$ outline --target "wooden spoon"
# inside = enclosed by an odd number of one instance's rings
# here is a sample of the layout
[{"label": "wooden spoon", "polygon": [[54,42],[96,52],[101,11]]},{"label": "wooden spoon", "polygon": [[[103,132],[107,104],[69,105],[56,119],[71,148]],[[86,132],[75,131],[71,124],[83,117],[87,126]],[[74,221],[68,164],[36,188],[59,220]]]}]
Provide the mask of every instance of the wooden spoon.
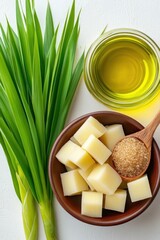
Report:
[{"label": "wooden spoon", "polygon": [[[142,130],[132,134],[128,135],[118,142],[113,150],[112,155],[112,159],[114,167],[121,176],[123,180],[128,181],[132,181],[142,176],[146,171],[149,165],[151,158],[151,149],[153,137],[153,135],[156,129],[160,123],[160,112],[158,112],[158,113],[155,117],[147,126],[147,127]],[[123,147],[126,141],[126,143],[129,142],[125,140],[129,138],[134,138],[134,140],[144,145],[143,147],[147,149],[141,149],[143,154],[143,150],[147,150],[147,158],[144,154],[144,161],[146,161],[145,166],[144,166],[142,171],[136,175],[128,176],[124,174],[121,173],[124,172],[123,159],[121,165],[119,165],[119,170],[116,166],[116,163],[120,154],[122,155],[122,158],[125,157],[127,158],[126,152],[122,148],[122,140],[123,142]],[[137,149],[137,159],[138,157],[138,149],[139,148],[132,150],[132,149],[132,145],[128,147],[130,152],[128,154],[130,157],[130,153],[133,153],[134,150],[136,151]],[[129,162],[129,165],[133,163],[131,162]],[[128,159],[130,161],[129,157]],[[117,156],[117,160],[116,158]]]}]

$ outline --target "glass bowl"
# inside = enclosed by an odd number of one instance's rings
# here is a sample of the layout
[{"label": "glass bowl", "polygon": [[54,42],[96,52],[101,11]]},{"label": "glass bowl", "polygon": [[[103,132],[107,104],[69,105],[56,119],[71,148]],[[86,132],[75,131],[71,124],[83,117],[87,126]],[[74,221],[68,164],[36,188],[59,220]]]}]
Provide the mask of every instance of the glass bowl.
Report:
[{"label": "glass bowl", "polygon": [[116,29],[111,31],[110,31],[103,34],[92,44],[86,56],[84,68],[84,77],[87,88],[94,97],[104,104],[116,109],[133,108],[145,105],[153,100],[157,96],[160,91],[160,50],[156,43],[152,39],[142,32],[132,29]]}]

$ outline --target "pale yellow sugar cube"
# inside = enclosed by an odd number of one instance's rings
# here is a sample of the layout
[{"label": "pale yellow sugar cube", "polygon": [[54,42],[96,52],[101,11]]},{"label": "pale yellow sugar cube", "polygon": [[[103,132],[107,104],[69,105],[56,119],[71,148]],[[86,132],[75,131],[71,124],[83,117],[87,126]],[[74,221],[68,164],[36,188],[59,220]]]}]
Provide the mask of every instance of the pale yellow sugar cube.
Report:
[{"label": "pale yellow sugar cube", "polygon": [[139,201],[144,199],[152,197],[152,195],[149,182],[147,174],[146,174],[140,178],[128,183],[127,186],[128,184],[128,189],[131,200],[133,202]]},{"label": "pale yellow sugar cube", "polygon": [[64,144],[60,149],[56,155],[56,158],[63,164],[71,169],[74,169],[78,167],[70,160],[70,157],[74,151],[75,147],[74,143],[70,140]]},{"label": "pale yellow sugar cube", "polygon": [[103,164],[104,164],[111,155],[111,151],[97,138],[93,135],[90,135],[87,140],[86,140],[82,146],[82,148],[86,150],[98,163],[102,165]]},{"label": "pale yellow sugar cube", "polygon": [[127,193],[127,191],[125,190],[119,189],[112,195],[105,195],[104,204],[104,208],[110,210],[112,210],[120,212],[124,212],[125,208]]},{"label": "pale yellow sugar cube", "polygon": [[104,134],[100,137],[100,140],[112,151],[116,143],[122,139],[125,135],[124,133],[123,126],[120,124],[112,124],[114,125],[106,126],[106,130]]},{"label": "pale yellow sugar cube", "polygon": [[90,116],[82,125],[73,136],[75,140],[79,142],[81,146],[84,143],[88,137],[92,134],[96,136],[98,138],[103,135],[106,129],[105,128],[98,120],[91,116]]},{"label": "pale yellow sugar cube", "polygon": [[79,169],[79,172],[84,179],[87,183],[89,187],[92,191],[94,191],[94,187],[92,185],[88,180],[89,179],[87,179],[91,171],[92,171],[96,164],[93,164],[92,166],[85,171],[84,171],[81,169]]},{"label": "pale yellow sugar cube", "polygon": [[81,214],[84,215],[91,217],[102,217],[103,200],[103,194],[98,192],[97,192],[86,191],[82,192],[81,211]]},{"label": "pale yellow sugar cube", "polygon": [[88,152],[86,151],[81,147],[75,144],[75,148],[74,153],[73,151],[71,157],[70,155],[70,160],[77,166],[83,170],[85,171],[86,170],[94,164],[95,162]]},{"label": "pale yellow sugar cube", "polygon": [[87,190],[89,189],[87,184],[80,174],[78,170],[76,168],[75,170],[71,170],[71,171],[60,174],[62,185],[64,196],[70,196],[78,194],[80,194],[82,191]]},{"label": "pale yellow sugar cube", "polygon": [[117,189],[121,183],[122,181],[122,180],[118,173],[107,163],[106,163],[102,165],[97,164],[97,165],[92,171],[89,175],[87,179],[92,185],[97,192],[99,192],[110,195],[114,193]]},{"label": "pale yellow sugar cube", "polygon": [[102,165],[97,164],[97,166],[92,170],[87,179],[92,184],[96,191],[106,194],[111,195],[116,191],[120,184],[121,184],[122,180],[118,173],[107,163],[106,163]]},{"label": "pale yellow sugar cube", "polygon": [[58,160],[68,167],[72,169],[74,169],[77,167],[79,167],[85,170],[95,163],[95,162],[89,154],[83,149],[78,145],[74,143],[70,140],[59,150],[59,151],[56,156]]}]

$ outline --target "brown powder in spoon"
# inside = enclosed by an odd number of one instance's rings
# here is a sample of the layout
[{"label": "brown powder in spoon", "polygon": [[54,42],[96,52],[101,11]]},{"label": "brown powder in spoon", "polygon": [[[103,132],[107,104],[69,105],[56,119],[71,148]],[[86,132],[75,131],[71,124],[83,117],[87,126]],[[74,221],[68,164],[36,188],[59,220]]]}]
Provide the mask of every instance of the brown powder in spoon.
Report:
[{"label": "brown powder in spoon", "polygon": [[127,137],[129,138],[125,138],[122,140],[116,145],[112,154],[112,159],[114,164],[117,171],[121,176],[128,177],[132,177],[137,176],[143,172],[146,168],[148,164],[149,157],[149,152],[144,143],[141,141],[137,139],[132,137]]}]

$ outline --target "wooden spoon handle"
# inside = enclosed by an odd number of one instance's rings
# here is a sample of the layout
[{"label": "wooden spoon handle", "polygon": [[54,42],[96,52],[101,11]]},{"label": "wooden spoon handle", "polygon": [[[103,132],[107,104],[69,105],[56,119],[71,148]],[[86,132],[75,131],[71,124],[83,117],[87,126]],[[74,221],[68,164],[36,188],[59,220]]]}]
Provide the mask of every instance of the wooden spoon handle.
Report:
[{"label": "wooden spoon handle", "polygon": [[151,147],[151,143],[152,141],[153,135],[156,129],[160,123],[160,112],[158,112],[154,119],[148,124],[146,128],[139,132],[138,131],[136,137],[140,139],[145,143],[147,148],[150,148]]}]

